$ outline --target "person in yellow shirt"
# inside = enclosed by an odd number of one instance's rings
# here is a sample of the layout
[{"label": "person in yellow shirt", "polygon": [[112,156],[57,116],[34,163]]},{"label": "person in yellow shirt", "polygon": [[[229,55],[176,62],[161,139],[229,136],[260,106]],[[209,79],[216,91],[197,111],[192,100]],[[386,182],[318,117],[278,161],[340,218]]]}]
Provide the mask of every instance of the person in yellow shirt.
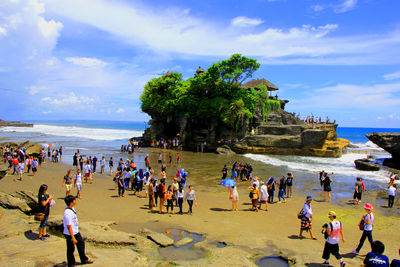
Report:
[{"label": "person in yellow shirt", "polygon": [[167,192],[165,194],[165,198],[167,201],[167,213],[170,213],[169,211],[169,207],[171,207],[171,213],[171,214],[175,213],[173,211],[173,198],[172,200],[173,193],[173,189],[172,185],[169,185],[168,188]]},{"label": "person in yellow shirt", "polygon": [[258,201],[260,193],[259,189],[257,188],[256,183],[253,183],[252,186],[251,186],[248,188],[250,192],[249,195],[250,198],[252,203],[252,207],[251,210],[256,210],[254,211],[258,212]]}]

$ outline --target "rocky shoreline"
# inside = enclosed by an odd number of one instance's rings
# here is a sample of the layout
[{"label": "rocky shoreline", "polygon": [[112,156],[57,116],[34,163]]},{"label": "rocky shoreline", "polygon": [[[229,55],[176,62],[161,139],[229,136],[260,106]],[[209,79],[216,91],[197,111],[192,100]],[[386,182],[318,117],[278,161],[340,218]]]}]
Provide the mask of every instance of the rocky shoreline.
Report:
[{"label": "rocky shoreline", "polygon": [[33,124],[29,123],[15,122],[8,122],[1,119],[0,120],[0,127],[33,127]]}]

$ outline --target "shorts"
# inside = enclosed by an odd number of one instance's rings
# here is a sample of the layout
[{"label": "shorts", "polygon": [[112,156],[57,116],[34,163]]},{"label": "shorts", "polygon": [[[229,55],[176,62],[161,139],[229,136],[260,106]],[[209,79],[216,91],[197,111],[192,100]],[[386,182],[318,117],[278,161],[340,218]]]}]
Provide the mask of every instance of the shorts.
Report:
[{"label": "shorts", "polygon": [[65,184],[66,188],[67,191],[71,191],[72,184]]},{"label": "shorts", "polygon": [[37,168],[33,167],[32,170],[33,172],[37,172]]},{"label": "shorts", "polygon": [[85,173],[85,177],[88,178],[90,177],[90,173]]},{"label": "shorts", "polygon": [[239,199],[239,195],[237,194],[233,194],[232,197],[232,201],[238,201]]},{"label": "shorts", "polygon": [[257,206],[258,202],[258,199],[252,199],[252,204],[254,207]]},{"label": "shorts", "polygon": [[76,185],[78,191],[81,191],[82,187],[82,184],[78,183]]},{"label": "shorts", "polygon": [[45,214],[44,218],[41,222],[39,228],[40,229],[44,229],[46,227],[48,220],[48,216],[50,216]]},{"label": "shorts", "polygon": [[360,191],[359,193],[355,192],[354,191],[353,198],[354,199],[362,200],[360,199],[362,198],[362,194]]}]

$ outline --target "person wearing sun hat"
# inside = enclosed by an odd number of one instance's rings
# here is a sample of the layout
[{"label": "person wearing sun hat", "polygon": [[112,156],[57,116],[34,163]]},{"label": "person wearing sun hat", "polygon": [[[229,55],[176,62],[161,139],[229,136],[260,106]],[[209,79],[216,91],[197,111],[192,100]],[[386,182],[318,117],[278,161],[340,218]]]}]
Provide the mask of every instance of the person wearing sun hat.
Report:
[{"label": "person wearing sun hat", "polygon": [[329,260],[330,254],[334,255],[338,261],[339,259],[340,261],[340,265],[341,267],[345,266],[345,262],[343,261],[342,257],[339,253],[339,237],[341,236],[343,242],[345,242],[342,223],[336,219],[336,212],[331,210],[328,214],[328,216],[331,221],[327,226],[326,229],[328,236],[326,240],[322,257],[325,260],[323,264],[329,264]]},{"label": "person wearing sun hat", "polygon": [[307,196],[306,199],[306,201],[301,212],[302,214],[301,221],[301,225],[300,232],[298,237],[301,239],[301,238],[305,238],[302,234],[303,231],[309,231],[311,236],[311,238],[315,240],[316,238],[313,233],[312,228],[312,214],[313,216],[311,204],[312,200],[312,196]]},{"label": "person wearing sun hat", "polygon": [[368,238],[368,240],[371,246],[371,251],[372,249],[373,240],[372,233],[374,220],[374,216],[373,211],[374,209],[372,205],[373,204],[367,203],[364,205],[364,209],[368,213],[362,217],[362,221],[364,222],[363,233],[359,242],[359,244],[357,248],[352,251],[352,253],[357,254],[359,253],[363,245],[366,238]]}]

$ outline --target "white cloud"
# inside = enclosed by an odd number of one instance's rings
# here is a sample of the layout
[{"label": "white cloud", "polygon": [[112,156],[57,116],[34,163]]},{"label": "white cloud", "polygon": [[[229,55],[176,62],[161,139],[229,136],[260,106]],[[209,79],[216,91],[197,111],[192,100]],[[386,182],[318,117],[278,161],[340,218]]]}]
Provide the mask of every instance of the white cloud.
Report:
[{"label": "white cloud", "polygon": [[45,38],[58,38],[59,32],[63,27],[63,24],[60,22],[55,22],[54,20],[46,21],[44,18],[40,17],[39,16],[38,22],[38,26],[40,31]]},{"label": "white cloud", "polygon": [[[332,35],[333,31],[339,27],[337,24],[331,24],[312,26],[301,26],[290,28],[271,28],[266,26],[254,28],[243,28],[232,26],[226,27],[214,21],[192,15],[184,9],[168,9],[160,11],[150,6],[140,5],[136,3],[111,2],[102,0],[87,0],[83,2],[76,0],[65,1],[59,0],[45,0],[46,8],[52,12],[63,16],[69,19],[90,25],[111,34],[118,40],[168,58],[171,53],[175,59],[179,54],[183,57],[192,56],[229,56],[235,52],[244,54],[250,57],[257,57],[262,63],[303,64],[351,64],[355,65],[372,64],[394,64],[400,62],[400,54],[393,54],[400,44],[400,32],[396,31],[377,35],[372,34],[344,36]],[[356,2],[345,1],[340,5],[343,11],[354,6]],[[246,20],[240,19],[238,25]],[[254,25],[260,21],[253,21]]]},{"label": "white cloud", "polygon": [[400,71],[397,71],[397,72],[386,74],[383,76],[385,80],[391,80],[400,79]]},{"label": "white cloud", "polygon": [[29,90],[28,91],[29,95],[35,95],[41,92],[48,90],[49,88],[45,86],[41,86],[31,85],[33,86],[29,86],[25,88]]},{"label": "white cloud", "polygon": [[310,7],[316,12],[320,12],[323,11],[326,7],[319,4],[317,4]]},{"label": "white cloud", "polygon": [[4,28],[0,26],[0,38],[2,36],[6,36],[7,34],[7,30]]},{"label": "white cloud", "polygon": [[250,27],[259,25],[263,23],[263,20],[262,20],[258,18],[250,18],[243,16],[239,16],[232,19],[231,23],[233,26],[240,27]]},{"label": "white cloud", "polygon": [[334,10],[337,13],[344,13],[354,9],[356,7],[358,0],[344,0],[343,2],[335,7]]},{"label": "white cloud", "polygon": [[66,61],[71,63],[77,65],[85,67],[103,67],[107,65],[107,63],[101,60],[96,58],[80,57],[69,57],[64,59],[66,60]]},{"label": "white cloud", "polygon": [[120,108],[115,112],[118,113],[124,113],[125,111],[125,109],[121,108]]},{"label": "white cloud", "polygon": [[61,95],[57,98],[48,97],[42,98],[42,101],[55,106],[58,107],[64,107],[68,106],[71,108],[78,107],[76,106],[81,106],[90,105],[96,102],[94,98],[90,98],[85,96],[79,96],[81,97],[76,96],[74,92],[70,92],[69,94],[65,95]]}]

